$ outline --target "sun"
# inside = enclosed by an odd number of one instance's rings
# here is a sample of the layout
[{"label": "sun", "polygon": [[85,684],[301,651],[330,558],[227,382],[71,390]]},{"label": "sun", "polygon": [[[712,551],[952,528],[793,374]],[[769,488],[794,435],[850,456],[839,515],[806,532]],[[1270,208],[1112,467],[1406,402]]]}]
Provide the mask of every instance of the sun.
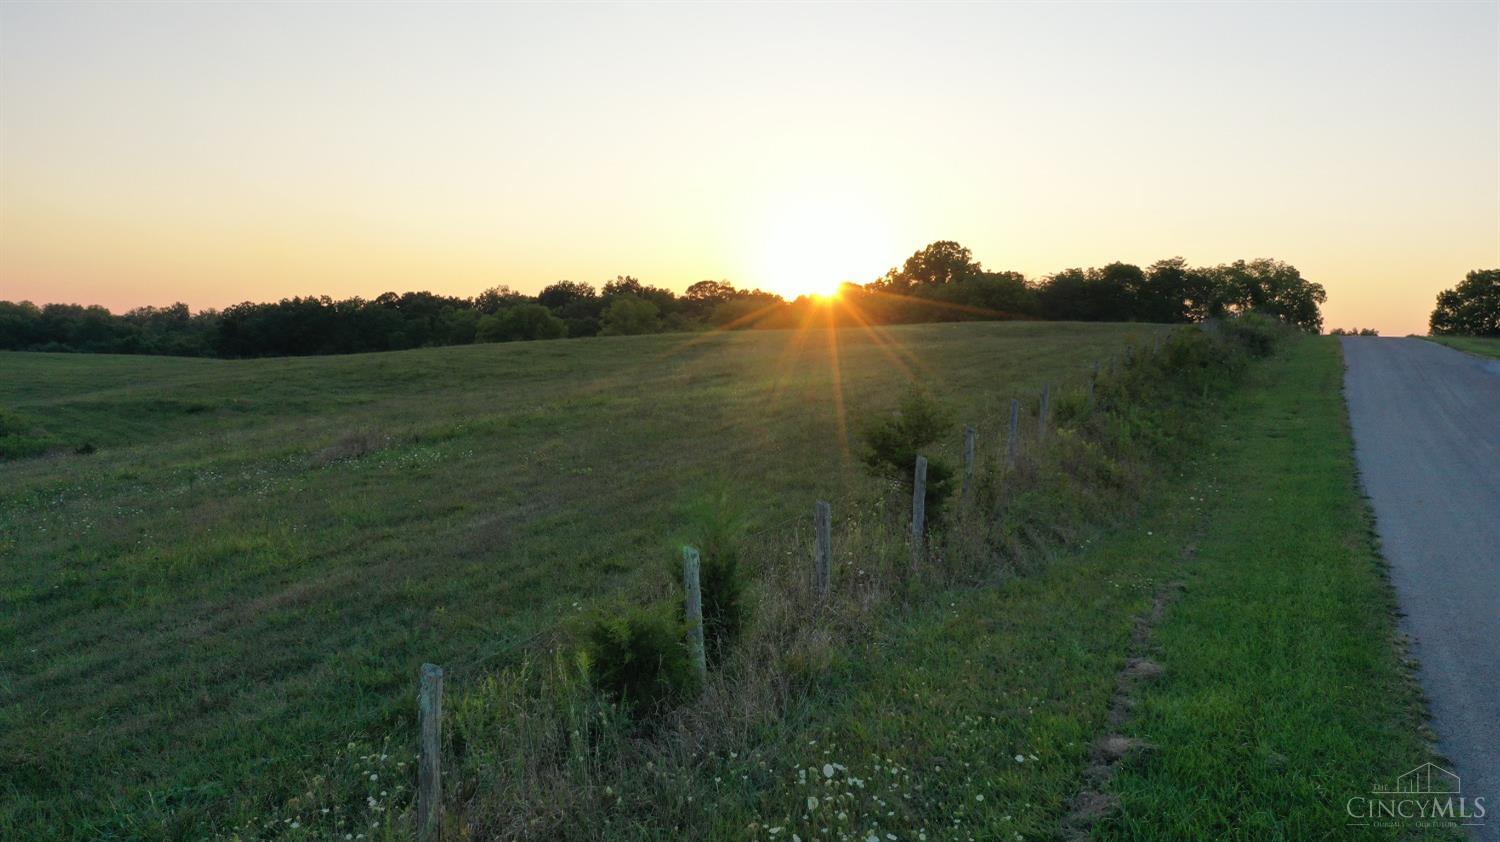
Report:
[{"label": "sun", "polygon": [[767,217],[758,246],[757,277],[761,287],[790,299],[806,295],[830,300],[837,297],[844,282],[867,283],[889,269],[881,255],[888,240],[881,222],[869,208],[836,200],[804,198],[783,202]]}]

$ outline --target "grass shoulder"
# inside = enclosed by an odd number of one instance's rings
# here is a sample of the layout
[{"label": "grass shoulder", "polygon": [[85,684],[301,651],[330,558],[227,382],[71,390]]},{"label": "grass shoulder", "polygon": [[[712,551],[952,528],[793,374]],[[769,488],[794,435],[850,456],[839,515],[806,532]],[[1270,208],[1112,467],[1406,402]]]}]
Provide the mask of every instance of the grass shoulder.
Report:
[{"label": "grass shoulder", "polygon": [[1356,827],[1346,808],[1349,800],[1394,784],[1396,776],[1433,758],[1422,734],[1422,701],[1402,658],[1394,624],[1395,601],[1373,539],[1371,517],[1359,491],[1341,391],[1341,361],[1338,343],[1320,338],[1296,343],[1262,372],[1260,388],[1245,390],[1234,399],[1232,434],[1223,437],[1204,481],[1213,512],[1184,571],[1186,590],[1153,635],[1165,673],[1140,693],[1126,733],[1156,748],[1123,768],[1112,784],[1121,809],[1096,835],[1105,838],[1331,838],[1357,833],[1376,838],[1409,836],[1419,829]]},{"label": "grass shoulder", "polygon": [[1500,337],[1446,336],[1426,336],[1427,340],[1473,354],[1493,358],[1500,358]]}]

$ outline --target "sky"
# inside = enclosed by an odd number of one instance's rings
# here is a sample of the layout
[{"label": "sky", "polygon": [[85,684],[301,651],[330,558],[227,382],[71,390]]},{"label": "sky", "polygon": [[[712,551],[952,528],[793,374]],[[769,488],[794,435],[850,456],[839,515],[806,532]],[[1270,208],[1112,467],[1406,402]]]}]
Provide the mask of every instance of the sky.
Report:
[{"label": "sky", "polygon": [[988,268],[1039,277],[1062,268],[1183,256],[1195,265],[1276,256],[1327,288],[1326,326],[1423,333],[1435,294],[1473,269],[1500,266],[1500,3],[844,4],[25,3],[0,1],[0,299],[102,304],[114,310],[184,301],[195,309],[314,293],[341,297],[423,289],[466,297],[500,283],[529,294],[561,278],[598,284],[622,274],[678,290],[705,278],[793,294],[844,280],[870,281],[929,241],[959,240]]}]

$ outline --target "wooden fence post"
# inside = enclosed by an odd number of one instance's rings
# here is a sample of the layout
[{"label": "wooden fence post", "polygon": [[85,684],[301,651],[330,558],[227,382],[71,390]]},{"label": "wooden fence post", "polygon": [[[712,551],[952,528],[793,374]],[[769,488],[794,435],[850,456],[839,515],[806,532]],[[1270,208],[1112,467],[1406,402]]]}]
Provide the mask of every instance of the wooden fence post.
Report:
[{"label": "wooden fence post", "polygon": [[970,494],[974,470],[977,430],[972,426],[965,426],[964,431],[964,449],[963,453],[964,467],[962,493],[966,497]]},{"label": "wooden fence post", "polygon": [[1094,411],[1096,403],[1095,394],[1096,384],[1099,374],[1099,363],[1095,360],[1092,365],[1092,370],[1088,381],[1087,390],[1087,395],[1088,409],[1091,414]]},{"label": "wooden fence post", "polygon": [[1039,406],[1038,429],[1038,438],[1042,439],[1046,438],[1049,412],[1049,385],[1044,383],[1041,394]]},{"label": "wooden fence post", "polygon": [[920,455],[916,458],[914,474],[913,509],[911,527],[912,549],[914,564],[923,557],[923,550],[925,526],[925,501],[928,460]]},{"label": "wooden fence post", "polygon": [[419,688],[419,717],[420,739],[417,802],[417,836],[419,840],[435,839],[441,824],[442,811],[441,788],[441,738],[440,731],[442,700],[443,670],[439,666],[428,663],[421,666]]},{"label": "wooden fence post", "polygon": [[817,591],[820,596],[828,596],[831,584],[831,506],[829,502],[819,501],[815,505],[815,530],[816,534],[815,557],[815,578]]},{"label": "wooden fence post", "polygon": [[688,626],[688,643],[689,653],[700,680],[706,679],[706,657],[702,610],[702,599],[700,583],[700,560],[699,551],[691,546],[683,546],[683,578],[685,593],[685,613]]},{"label": "wooden fence post", "polygon": [[1011,399],[1010,406],[1010,415],[1007,436],[1006,450],[1007,454],[1007,462],[1010,467],[1015,467],[1018,443],[1018,432],[1020,405],[1018,399]]}]

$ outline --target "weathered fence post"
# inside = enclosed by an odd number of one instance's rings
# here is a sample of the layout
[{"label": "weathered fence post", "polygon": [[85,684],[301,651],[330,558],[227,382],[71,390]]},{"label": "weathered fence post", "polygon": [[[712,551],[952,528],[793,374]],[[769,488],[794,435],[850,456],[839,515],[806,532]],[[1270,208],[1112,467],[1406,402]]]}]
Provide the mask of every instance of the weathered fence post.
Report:
[{"label": "weathered fence post", "polygon": [[1038,429],[1038,438],[1042,439],[1046,438],[1049,412],[1049,385],[1044,383],[1041,394],[1039,406]]},{"label": "weathered fence post", "polygon": [[420,667],[419,696],[419,723],[420,735],[417,804],[417,836],[419,840],[435,839],[441,824],[442,809],[441,792],[441,736],[440,731],[442,700],[443,670],[439,666],[428,663]]},{"label": "weathered fence post", "polygon": [[1007,462],[1010,467],[1014,467],[1016,461],[1018,442],[1018,432],[1020,405],[1018,399],[1011,399],[1010,406],[1010,415],[1007,436],[1006,450],[1007,456]]},{"label": "weathered fence post", "polygon": [[963,453],[964,469],[962,492],[966,497],[970,494],[974,470],[977,430],[972,426],[964,426],[964,449]]},{"label": "weathered fence post", "polygon": [[698,549],[691,546],[683,546],[683,578],[685,593],[685,613],[688,626],[688,642],[689,654],[700,680],[706,679],[706,657],[702,610],[702,599],[700,583],[700,558]]},{"label": "weathered fence post", "polygon": [[815,557],[815,578],[817,591],[820,596],[825,596],[829,593],[831,582],[831,506],[829,502],[819,501],[815,504],[815,530],[816,534]]},{"label": "weathered fence post", "polygon": [[928,460],[919,454],[916,459],[914,473],[913,508],[911,529],[913,562],[918,562],[923,556],[925,521],[925,501]]}]

